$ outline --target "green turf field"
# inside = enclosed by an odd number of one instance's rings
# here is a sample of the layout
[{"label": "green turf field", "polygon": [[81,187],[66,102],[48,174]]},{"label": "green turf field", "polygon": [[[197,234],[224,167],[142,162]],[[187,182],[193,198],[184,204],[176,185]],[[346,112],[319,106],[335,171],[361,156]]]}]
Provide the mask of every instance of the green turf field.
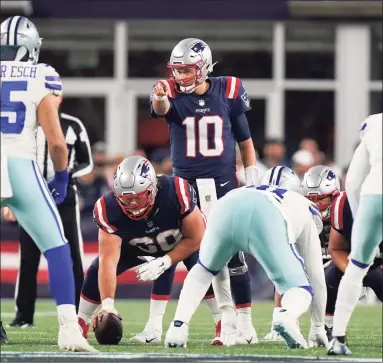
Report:
[{"label": "green turf field", "polygon": [[[187,349],[181,351],[186,353],[207,354],[231,354],[235,355],[244,354],[278,355],[325,356],[325,348],[304,350],[288,350],[283,343],[277,343],[261,342],[256,345],[228,347],[230,348],[210,346],[210,341],[214,336],[214,328],[212,319],[206,306],[202,305],[198,310],[191,323],[190,338]],[[9,343],[1,347],[2,352],[12,351],[31,352],[58,352],[56,344],[58,327],[55,315],[55,306],[51,300],[39,300],[36,307],[35,327],[27,329],[7,329]],[[355,311],[348,329],[349,337],[349,346],[353,353],[353,357],[376,358],[382,358],[382,305],[370,306],[359,305]],[[128,343],[128,339],[136,333],[142,330],[147,319],[149,307],[149,301],[131,301],[125,300],[117,303],[117,308],[123,317],[124,335],[123,339],[118,346],[98,346],[92,332],[90,336],[90,342],[103,352],[158,353],[181,353],[180,349],[175,350],[165,349],[162,344],[142,346]],[[253,303],[253,321],[258,333],[258,337],[262,339],[269,330],[272,311],[272,303]],[[9,300],[1,300],[1,317],[4,325],[11,321],[14,315],[14,302]],[[176,303],[170,301],[164,321],[164,335],[174,314]],[[307,337],[309,325],[307,313],[301,320],[302,331]]]}]

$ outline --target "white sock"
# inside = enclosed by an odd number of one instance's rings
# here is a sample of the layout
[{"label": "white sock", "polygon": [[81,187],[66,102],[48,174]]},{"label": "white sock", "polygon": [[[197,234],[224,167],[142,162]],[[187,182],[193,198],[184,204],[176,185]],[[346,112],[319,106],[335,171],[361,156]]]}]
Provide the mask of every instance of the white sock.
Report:
[{"label": "white sock", "polygon": [[272,322],[276,321],[279,313],[282,308],[283,307],[274,307],[273,312],[272,318]]},{"label": "white sock", "polygon": [[361,292],[363,279],[366,274],[368,269],[361,269],[351,262],[350,262],[347,267],[340,283],[337,298],[334,315],[333,336],[337,337],[346,335],[346,329],[353,311],[359,299]]},{"label": "white sock", "polygon": [[149,324],[157,330],[162,331],[163,317],[164,316],[168,300],[161,300],[151,299],[150,302],[150,313],[148,323]]},{"label": "white sock", "polygon": [[297,320],[299,317],[309,309],[312,299],[312,295],[308,291],[303,288],[291,288],[285,292],[282,298],[281,302],[282,308],[287,310],[291,316]]},{"label": "white sock", "polygon": [[216,324],[220,321],[222,317],[222,313],[220,308],[218,306],[216,298],[214,296],[210,298],[204,300],[208,307],[213,317],[215,324]]},{"label": "white sock", "polygon": [[216,276],[214,276],[212,284],[215,295],[219,309],[223,309],[225,307],[233,307],[233,301],[231,292],[230,281],[230,276],[229,271],[226,265]]},{"label": "white sock", "polygon": [[325,318],[325,324],[328,328],[332,328],[333,326],[334,316],[332,315],[327,315],[326,313]]},{"label": "white sock", "polygon": [[93,315],[97,309],[100,305],[89,301],[89,300],[84,299],[81,295],[80,300],[78,317],[82,318],[87,324],[91,323]]},{"label": "white sock", "polygon": [[60,325],[62,325],[65,323],[77,323],[76,309],[75,305],[67,304],[61,304],[63,305],[58,305],[57,308],[58,317]]},{"label": "white sock", "polygon": [[238,329],[241,330],[247,330],[252,328],[252,322],[251,307],[244,307],[242,308],[236,309],[238,316],[237,325],[238,323]]},{"label": "white sock", "polygon": [[179,299],[175,315],[174,320],[179,320],[188,324],[192,316],[195,312],[201,302],[209,287],[213,279],[213,275],[203,267],[199,264],[195,264],[189,272],[184,282]]}]

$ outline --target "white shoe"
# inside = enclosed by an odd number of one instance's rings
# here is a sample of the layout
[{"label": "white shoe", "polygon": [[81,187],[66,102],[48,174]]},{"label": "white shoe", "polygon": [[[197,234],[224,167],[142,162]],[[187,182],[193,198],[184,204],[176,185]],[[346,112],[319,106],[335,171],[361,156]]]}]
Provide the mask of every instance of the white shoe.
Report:
[{"label": "white shoe", "polygon": [[351,355],[352,353],[345,343],[342,343],[337,337],[333,338],[329,344],[327,352],[328,355]]},{"label": "white shoe", "polygon": [[291,317],[286,310],[281,311],[276,320],[273,324],[273,328],[285,341],[289,348],[294,349],[299,348],[308,349],[308,345],[305,339],[301,333],[298,327],[296,320]]},{"label": "white shoe", "polygon": [[172,321],[168,330],[166,334],[165,341],[165,347],[170,348],[186,348],[187,346],[189,326],[185,323],[180,321]]},{"label": "white shoe", "polygon": [[284,340],[276,331],[272,330],[265,336],[263,340],[265,341],[274,342],[283,342]]},{"label": "white shoe", "polygon": [[144,332],[139,333],[133,337],[129,339],[129,342],[140,344],[147,344],[160,343],[161,341],[162,334],[162,330],[156,329],[151,325],[150,326],[148,322],[143,331]]},{"label": "white shoe", "polygon": [[90,346],[87,340],[83,336],[80,328],[76,321],[74,322],[68,322],[64,324],[60,325],[58,337],[58,343],[59,349],[64,351],[81,352],[98,352],[94,347]]},{"label": "white shoe", "polygon": [[258,339],[257,334],[255,328],[252,326],[247,329],[245,329],[237,330],[236,343],[237,344],[241,345],[256,344],[258,343]]}]

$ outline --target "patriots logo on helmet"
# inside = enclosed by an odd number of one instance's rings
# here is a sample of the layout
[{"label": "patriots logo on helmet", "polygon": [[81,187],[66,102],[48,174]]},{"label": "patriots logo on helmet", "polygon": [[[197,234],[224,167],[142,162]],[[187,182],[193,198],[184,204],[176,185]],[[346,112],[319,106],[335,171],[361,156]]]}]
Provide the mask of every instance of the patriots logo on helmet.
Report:
[{"label": "patriots logo on helmet", "polygon": [[336,178],[336,177],[335,173],[331,170],[328,172],[327,179],[331,181],[332,180]]},{"label": "patriots logo on helmet", "polygon": [[148,178],[150,174],[150,168],[148,162],[145,162],[142,166],[141,170],[140,175],[141,176],[144,178]]},{"label": "patriots logo on helmet", "polygon": [[192,50],[196,53],[198,54],[202,54],[202,53],[206,47],[206,44],[202,43],[203,42],[199,42],[195,44],[194,44],[192,48],[190,49]]}]

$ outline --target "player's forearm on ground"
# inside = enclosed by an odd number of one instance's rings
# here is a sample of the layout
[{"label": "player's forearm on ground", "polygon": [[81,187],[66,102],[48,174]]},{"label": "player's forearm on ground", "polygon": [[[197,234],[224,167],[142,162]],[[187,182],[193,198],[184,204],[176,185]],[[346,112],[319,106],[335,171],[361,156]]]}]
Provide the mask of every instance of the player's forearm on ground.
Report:
[{"label": "player's forearm on ground", "polygon": [[117,282],[117,278],[116,273],[117,265],[115,262],[108,259],[104,259],[100,258],[99,264],[98,281],[101,300],[102,301],[107,298],[115,299],[115,294]]},{"label": "player's forearm on ground", "polygon": [[176,264],[184,260],[199,249],[200,243],[200,239],[183,238],[167,255],[169,256],[172,262],[172,265]]},{"label": "player's forearm on ground", "polygon": [[343,272],[344,272],[348,264],[348,259],[349,253],[345,251],[331,251],[331,257],[333,262],[337,267],[337,268]]},{"label": "player's forearm on ground", "polygon": [[247,140],[239,143],[242,161],[245,168],[249,166],[255,166],[256,164],[256,156],[254,146],[251,138]]},{"label": "player's forearm on ground", "polygon": [[167,97],[168,96],[163,96],[166,97],[164,100],[157,100],[154,96],[152,102],[154,112],[158,115],[161,116],[166,115],[170,108],[170,103]]}]

